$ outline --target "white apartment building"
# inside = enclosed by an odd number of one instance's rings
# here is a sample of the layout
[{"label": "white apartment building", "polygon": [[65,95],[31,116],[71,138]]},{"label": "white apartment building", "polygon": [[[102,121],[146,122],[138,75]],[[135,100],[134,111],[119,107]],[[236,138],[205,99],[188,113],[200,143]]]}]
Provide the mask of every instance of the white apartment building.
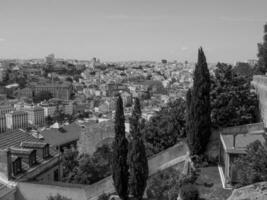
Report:
[{"label": "white apartment building", "polygon": [[43,125],[45,123],[45,119],[44,108],[43,108],[39,106],[33,106],[29,108],[24,108],[23,110],[28,113],[28,123],[34,125]]},{"label": "white apartment building", "polygon": [[6,120],[6,127],[9,129],[15,129],[24,128],[28,127],[28,113],[24,111],[12,111],[10,112],[5,114]]},{"label": "white apartment building", "polygon": [[5,114],[15,110],[15,108],[13,106],[9,105],[1,105],[0,108],[0,114]]}]

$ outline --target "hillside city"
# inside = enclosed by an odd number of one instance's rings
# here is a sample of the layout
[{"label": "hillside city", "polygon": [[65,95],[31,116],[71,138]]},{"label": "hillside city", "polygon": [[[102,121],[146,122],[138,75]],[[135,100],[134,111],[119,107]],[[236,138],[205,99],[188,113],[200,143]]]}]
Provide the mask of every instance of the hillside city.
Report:
[{"label": "hillside city", "polygon": [[264,39],[258,43],[257,59],[250,59],[228,63],[220,62],[210,63],[204,47],[198,46],[195,62],[163,59],[156,61],[101,61],[105,58],[93,57],[87,60],[59,58],[56,54],[52,53],[41,58],[31,59],[0,59],[0,200],[144,200],[263,200],[267,199],[267,39],[267,23],[259,27]]}]

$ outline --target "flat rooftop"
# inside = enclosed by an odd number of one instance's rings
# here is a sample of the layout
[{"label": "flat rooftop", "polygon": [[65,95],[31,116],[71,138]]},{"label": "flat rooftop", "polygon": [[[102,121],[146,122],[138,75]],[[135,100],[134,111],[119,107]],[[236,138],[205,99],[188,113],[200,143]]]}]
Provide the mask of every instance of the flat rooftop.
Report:
[{"label": "flat rooftop", "polygon": [[266,139],[266,133],[263,131],[265,130],[257,130],[259,131],[254,131],[246,133],[225,134],[221,134],[221,140],[223,144],[226,151],[226,152],[235,153],[241,153],[245,152],[246,149],[249,144],[258,140],[259,141],[263,144],[265,143]]}]

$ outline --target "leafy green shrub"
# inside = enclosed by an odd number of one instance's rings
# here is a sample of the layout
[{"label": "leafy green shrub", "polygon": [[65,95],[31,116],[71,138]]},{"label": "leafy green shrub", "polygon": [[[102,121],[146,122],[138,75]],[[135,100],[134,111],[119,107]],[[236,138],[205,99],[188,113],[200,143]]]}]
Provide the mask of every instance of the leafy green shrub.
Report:
[{"label": "leafy green shrub", "polygon": [[73,199],[62,196],[59,194],[58,194],[54,196],[50,196],[49,195],[48,200],[71,200]]},{"label": "leafy green shrub", "polygon": [[109,200],[109,196],[111,195],[105,193],[101,194],[98,198],[98,200]]},{"label": "leafy green shrub", "polygon": [[197,188],[192,184],[185,184],[187,185],[183,185],[180,190],[180,198],[183,200],[198,200],[199,198],[199,193]]}]

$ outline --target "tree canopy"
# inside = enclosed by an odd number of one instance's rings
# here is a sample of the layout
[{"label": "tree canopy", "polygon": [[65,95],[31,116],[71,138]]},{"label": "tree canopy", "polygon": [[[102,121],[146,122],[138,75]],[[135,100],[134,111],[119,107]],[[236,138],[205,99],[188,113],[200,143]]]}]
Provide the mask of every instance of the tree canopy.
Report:
[{"label": "tree canopy", "polygon": [[257,122],[258,118],[258,104],[257,95],[253,92],[251,92],[250,81],[246,76],[242,76],[235,74],[233,70],[231,65],[224,64],[222,63],[218,63],[214,75],[211,79],[211,90],[210,94],[211,100],[211,118],[213,127],[217,128],[220,127],[225,127],[241,125],[246,124],[253,123]]},{"label": "tree canopy", "polygon": [[237,171],[237,176],[241,186],[243,186],[263,181],[267,181],[267,149],[266,145],[263,145],[260,141],[256,141],[247,146],[246,155],[244,155],[237,159],[234,163],[235,168]]},{"label": "tree canopy", "polygon": [[187,138],[189,149],[190,147],[191,154],[195,154],[199,155],[204,153],[207,144],[209,140],[209,137],[211,133],[210,126],[211,128],[210,109],[210,76],[207,63],[206,58],[201,47],[198,53],[198,61],[195,68],[193,79],[193,85],[192,89],[188,91],[187,98],[187,114],[188,112],[187,119]]},{"label": "tree canopy", "polygon": [[102,147],[97,148],[93,155],[84,154],[79,156],[77,151],[73,151],[69,150],[65,151],[63,155],[63,181],[71,183],[84,184],[92,184],[110,175],[111,175],[111,159],[112,151],[111,147],[107,145],[103,145]]},{"label": "tree canopy", "polygon": [[51,92],[47,91],[41,91],[34,96],[33,97],[33,102],[36,103],[40,103],[41,101],[48,100],[52,98],[53,98],[53,96]]},{"label": "tree canopy", "polygon": [[166,107],[161,108],[161,110],[152,117],[150,119],[148,122],[146,122],[141,132],[144,137],[147,151],[147,156],[150,156],[170,147],[177,143],[185,134],[185,101],[181,98],[168,103]]},{"label": "tree canopy", "polygon": [[128,170],[127,156],[128,152],[128,142],[125,136],[125,120],[123,106],[123,102],[121,96],[119,95],[117,99],[116,105],[115,122],[115,127],[114,125],[115,133],[115,139],[113,145],[112,166],[112,176],[115,189],[119,196],[122,200],[127,200],[128,198],[128,179],[129,175]]},{"label": "tree canopy", "polygon": [[131,118],[131,127],[130,125],[132,138],[129,144],[128,160],[129,166],[129,192],[138,200],[142,200],[144,192],[146,187],[146,183],[148,178],[148,163],[146,153],[145,145],[144,145],[142,136],[140,133],[140,126],[141,110],[139,99],[135,99],[134,106]]}]

